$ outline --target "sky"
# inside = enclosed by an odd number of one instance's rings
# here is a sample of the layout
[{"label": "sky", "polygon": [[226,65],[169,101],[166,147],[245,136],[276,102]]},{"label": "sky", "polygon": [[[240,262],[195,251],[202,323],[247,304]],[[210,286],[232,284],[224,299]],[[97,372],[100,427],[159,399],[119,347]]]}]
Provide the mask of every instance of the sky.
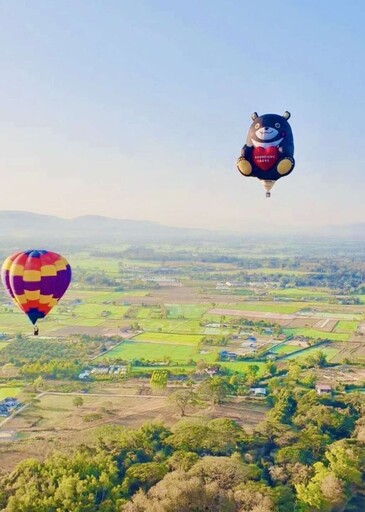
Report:
[{"label": "sky", "polygon": [[[364,36],[365,8],[363,1],[313,0],[304,1],[178,0],[33,0],[0,1],[0,209],[23,210],[71,218],[89,214],[128,219],[150,220],[169,225],[258,232],[269,225],[280,230],[364,222],[365,206],[365,95]],[[246,138],[251,112],[280,114],[290,111],[295,144],[296,166],[292,174],[278,182],[267,200],[259,180],[241,177],[234,165]]]}]

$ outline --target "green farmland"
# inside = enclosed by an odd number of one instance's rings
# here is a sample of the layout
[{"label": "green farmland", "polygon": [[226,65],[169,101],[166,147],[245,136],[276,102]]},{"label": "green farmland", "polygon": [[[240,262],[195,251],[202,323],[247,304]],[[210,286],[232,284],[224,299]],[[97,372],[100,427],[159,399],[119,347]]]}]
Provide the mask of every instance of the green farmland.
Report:
[{"label": "green farmland", "polygon": [[274,353],[280,355],[285,354],[289,354],[297,351],[301,349],[301,347],[293,345],[287,344],[282,344],[280,345],[279,345],[270,349],[270,353]]},{"label": "green farmland", "polygon": [[14,397],[18,396],[21,392],[23,388],[21,387],[0,387],[0,400],[2,400],[7,397]]},{"label": "green farmland", "polygon": [[341,320],[336,324],[335,328],[335,332],[346,333],[351,333],[355,332],[358,326],[359,322],[355,321],[349,321]]},{"label": "green farmland", "polygon": [[192,345],[157,343],[147,343],[130,341],[126,341],[116,347],[104,355],[99,357],[98,359],[122,359],[132,361],[135,359],[155,360],[162,361],[166,358],[169,357],[177,362],[185,363],[198,354],[198,349]]},{"label": "green farmland", "polygon": [[284,358],[287,360],[294,359],[300,361],[319,352],[322,352],[326,357],[328,361],[330,361],[338,354],[339,350],[334,348],[324,347],[319,346],[321,347],[311,347],[307,349],[306,349],[298,354],[290,354]]},{"label": "green farmland", "polygon": [[153,343],[179,344],[184,345],[198,345],[201,341],[203,337],[199,335],[189,334],[181,335],[183,334],[177,334],[149,332],[145,332],[140,334],[133,339],[136,341],[141,341]]},{"label": "green farmland", "polygon": [[319,330],[308,328],[286,328],[283,330],[286,335],[291,336],[289,335],[308,337],[308,338],[317,339],[337,341],[347,341],[349,338],[349,334],[336,332],[324,332]]},{"label": "green farmland", "polygon": [[168,318],[175,319],[181,318],[194,319],[198,319],[202,317],[202,315],[210,308],[206,305],[198,305],[194,304],[190,305],[181,305],[177,304],[171,305],[167,305],[168,314]]}]

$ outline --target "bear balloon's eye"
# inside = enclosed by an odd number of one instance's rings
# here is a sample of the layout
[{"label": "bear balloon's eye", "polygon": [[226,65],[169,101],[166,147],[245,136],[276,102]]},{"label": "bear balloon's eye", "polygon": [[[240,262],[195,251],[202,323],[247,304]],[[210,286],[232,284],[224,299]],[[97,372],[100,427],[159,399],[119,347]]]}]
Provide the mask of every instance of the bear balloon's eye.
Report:
[{"label": "bear balloon's eye", "polygon": [[258,128],[259,130],[260,124],[260,123],[256,123],[255,126],[256,131]]},{"label": "bear balloon's eye", "polygon": [[275,123],[275,128],[278,129],[281,127],[280,123]]}]

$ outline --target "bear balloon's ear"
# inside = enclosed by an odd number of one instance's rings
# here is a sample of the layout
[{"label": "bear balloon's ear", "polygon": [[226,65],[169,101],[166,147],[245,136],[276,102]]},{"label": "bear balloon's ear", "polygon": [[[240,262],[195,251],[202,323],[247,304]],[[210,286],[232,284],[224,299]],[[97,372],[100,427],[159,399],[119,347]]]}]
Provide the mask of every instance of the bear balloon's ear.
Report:
[{"label": "bear balloon's ear", "polygon": [[251,118],[253,121],[257,119],[258,115],[257,112],[253,112],[255,113],[252,113]]},{"label": "bear balloon's ear", "polygon": [[283,115],[283,116],[287,121],[291,116],[290,112],[286,111],[285,111]]}]

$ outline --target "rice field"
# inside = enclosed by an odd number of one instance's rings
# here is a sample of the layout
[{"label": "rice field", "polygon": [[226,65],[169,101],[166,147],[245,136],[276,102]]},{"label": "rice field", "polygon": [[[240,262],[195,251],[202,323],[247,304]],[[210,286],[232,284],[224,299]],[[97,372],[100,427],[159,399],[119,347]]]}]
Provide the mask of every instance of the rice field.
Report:
[{"label": "rice field", "polygon": [[350,335],[345,333],[333,332],[326,332],[314,329],[308,328],[287,328],[283,329],[285,335],[292,336],[290,335],[297,336],[302,336],[314,339],[320,339],[325,340],[327,339],[333,341],[347,341]]},{"label": "rice field", "polygon": [[133,339],[136,341],[141,341],[153,343],[179,344],[184,345],[198,345],[204,337],[200,335],[188,334],[165,333],[161,332],[145,332],[140,334]]},{"label": "rice field", "polygon": [[204,331],[204,327],[200,326],[199,321],[197,320],[177,320],[157,319],[153,319],[150,318],[146,319],[138,319],[138,323],[142,328],[144,330],[149,332],[162,331],[167,333],[188,334],[202,334]]},{"label": "rice field", "polygon": [[329,290],[313,288],[308,288],[302,287],[304,288],[292,288],[276,289],[269,291],[270,295],[276,296],[291,297],[297,298],[302,297],[321,297],[325,298],[331,295],[330,294]]},{"label": "rice field", "polygon": [[292,359],[301,360],[305,359],[310,356],[320,352],[324,353],[328,361],[330,361],[339,353],[338,349],[326,347],[320,347],[322,346],[318,347],[311,347],[298,354],[292,353],[294,354],[290,354],[284,358],[282,358],[288,360]]},{"label": "rice field", "polygon": [[298,346],[287,344],[282,344],[284,345],[279,345],[270,349],[270,352],[273,353],[280,355],[285,354],[289,354],[293,352],[295,352],[301,349],[302,348]]},{"label": "rice field", "polygon": [[107,353],[99,357],[98,360],[103,359],[124,359],[132,362],[135,359],[140,359],[162,361],[169,356],[173,361],[185,363],[198,354],[198,350],[196,346],[190,345],[159,343],[147,343],[131,341],[126,341],[111,350]]},{"label": "rice field", "polygon": [[168,318],[175,319],[181,318],[192,319],[197,319],[201,318],[204,313],[209,309],[209,305],[191,304],[167,304]]},{"label": "rice field", "polygon": [[341,320],[336,324],[335,328],[335,332],[350,333],[351,333],[355,332],[360,322],[356,321],[351,321]]}]

